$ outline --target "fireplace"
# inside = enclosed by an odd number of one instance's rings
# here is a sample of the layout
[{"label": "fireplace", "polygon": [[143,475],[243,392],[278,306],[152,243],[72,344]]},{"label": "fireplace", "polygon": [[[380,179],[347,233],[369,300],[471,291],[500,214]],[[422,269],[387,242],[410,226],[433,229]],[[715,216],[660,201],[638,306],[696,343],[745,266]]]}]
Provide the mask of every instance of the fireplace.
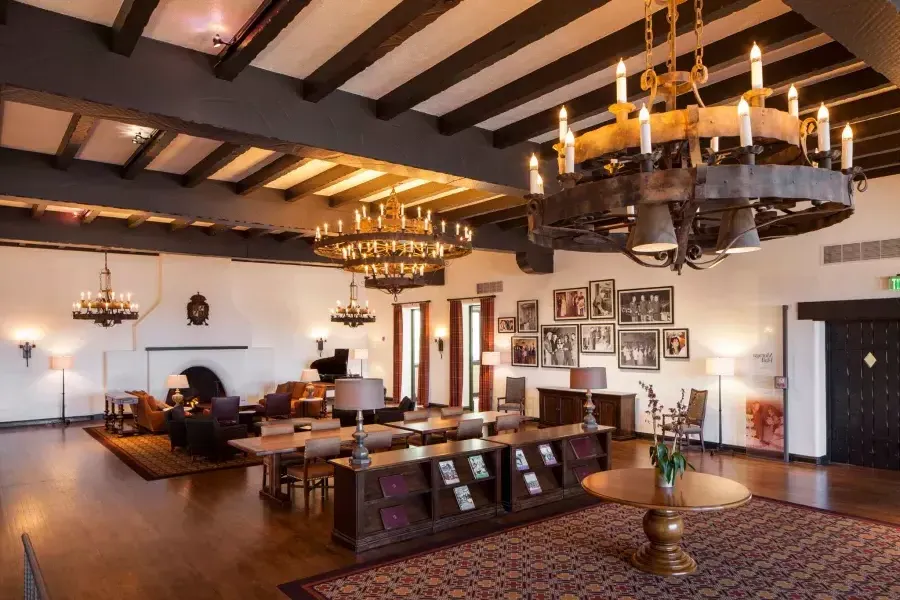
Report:
[{"label": "fireplace", "polygon": [[[211,402],[211,398],[225,396],[227,392],[220,378],[210,369],[204,366],[192,366],[183,370],[181,374],[186,375],[190,386],[187,390],[180,390],[186,400],[196,398],[201,403],[207,404]],[[175,391],[169,390],[167,397],[167,403],[172,405],[171,396]]]}]

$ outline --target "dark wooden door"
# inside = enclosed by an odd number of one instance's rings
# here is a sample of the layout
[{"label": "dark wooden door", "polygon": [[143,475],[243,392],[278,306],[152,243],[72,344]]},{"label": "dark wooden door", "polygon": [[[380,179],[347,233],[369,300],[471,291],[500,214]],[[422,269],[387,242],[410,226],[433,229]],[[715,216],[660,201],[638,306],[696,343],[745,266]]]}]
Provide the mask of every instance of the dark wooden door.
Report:
[{"label": "dark wooden door", "polygon": [[559,396],[542,392],[539,397],[540,405],[539,417],[542,424],[548,426],[553,426],[560,425],[560,405],[561,399]]},{"label": "dark wooden door", "polygon": [[827,322],[827,393],[829,428],[829,455],[832,462],[886,469],[900,470],[900,321]]},{"label": "dark wooden door", "polygon": [[584,410],[583,406],[585,401],[585,396],[581,393],[567,395],[562,398],[560,420],[560,424],[574,424],[581,423],[584,417]]},{"label": "dark wooden door", "polygon": [[595,403],[597,404],[596,417],[598,422],[602,425],[614,427],[619,427],[618,418],[619,408],[619,404],[617,401],[609,399],[604,399]]}]

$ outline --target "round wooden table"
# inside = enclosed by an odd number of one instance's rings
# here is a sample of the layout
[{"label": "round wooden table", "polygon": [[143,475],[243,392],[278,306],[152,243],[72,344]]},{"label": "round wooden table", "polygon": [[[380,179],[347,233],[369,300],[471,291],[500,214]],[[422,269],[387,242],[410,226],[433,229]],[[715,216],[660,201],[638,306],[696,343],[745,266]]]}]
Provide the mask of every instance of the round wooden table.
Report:
[{"label": "round wooden table", "polygon": [[648,509],[643,519],[643,528],[648,540],[631,556],[631,563],[637,568],[650,573],[664,576],[689,574],[696,570],[696,563],[679,545],[683,535],[683,522],[680,513],[719,510],[741,506],[749,501],[752,496],[749,490],[741,484],[719,476],[689,471],[677,479],[673,488],[657,488],[655,468],[628,468],[593,473],[582,480],[582,486],[589,494],[611,502]]}]

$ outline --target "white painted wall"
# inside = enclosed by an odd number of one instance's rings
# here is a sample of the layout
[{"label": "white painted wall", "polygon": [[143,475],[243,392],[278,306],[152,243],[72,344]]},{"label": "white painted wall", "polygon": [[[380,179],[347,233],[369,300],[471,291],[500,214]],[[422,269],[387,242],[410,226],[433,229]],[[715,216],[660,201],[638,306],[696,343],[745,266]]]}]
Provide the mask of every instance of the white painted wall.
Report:
[{"label": "white painted wall", "polygon": [[[164,376],[193,364],[206,364],[218,373],[229,391],[253,399],[273,389],[278,382],[298,378],[302,369],[317,357],[314,339],[323,333],[327,339],[324,356],[331,356],[335,348],[369,348],[365,328],[353,329],[329,323],[329,310],[337,300],[348,302],[350,275],[334,269],[241,262],[222,259],[169,255],[153,256],[109,255],[114,291],[132,292],[141,306],[141,320],[106,329],[71,318],[71,304],[83,290],[97,291],[103,254],[86,252],[0,247],[0,422],[55,418],[60,414],[61,373],[49,370],[49,355],[72,354],[75,368],[66,372],[67,416],[102,413],[104,389],[149,388],[153,394],[165,395]],[[187,327],[185,304],[199,290],[211,305],[209,327]],[[248,350],[201,352],[186,351],[150,353],[149,361],[145,346],[214,346],[249,346]],[[17,339],[24,336],[38,342],[29,367],[21,357]],[[390,323],[390,310],[377,315]],[[360,301],[365,301],[367,291],[360,288]]]},{"label": "white painted wall", "polygon": [[[900,272],[900,258],[824,266],[820,258],[823,245],[900,237],[900,206],[896,191],[900,176],[871,181],[868,193],[858,195],[857,213],[842,224],[809,235],[765,243],[761,252],[732,257],[713,270],[698,272],[686,268],[681,277],[669,271],[639,267],[624,257],[608,254],[557,252],[555,272],[549,275],[526,275],[517,268],[513,255],[478,252],[448,268],[445,286],[404,292],[402,302],[432,299],[432,329],[449,326],[449,298],[475,295],[475,283],[502,279],[505,291],[497,296],[495,316],[515,316],[516,301],[538,298],[541,324],[552,324],[552,289],[587,285],[589,280],[615,278],[617,289],[671,285],[675,286],[675,326],[690,329],[691,361],[663,360],[660,372],[619,371],[614,356],[582,355],[582,366],[606,366],[610,390],[639,391],[639,379],[653,384],[663,403],[674,403],[683,388],[711,389],[705,434],[708,440],[716,440],[718,428],[716,379],[705,375],[705,358],[712,356],[732,356],[738,359],[736,377],[723,381],[723,438],[726,443],[744,445],[744,410],[748,387],[749,356],[757,349],[767,345],[780,346],[781,304],[790,304],[788,374],[790,378],[789,452],[816,457],[826,452],[824,324],[796,320],[796,302],[888,296],[883,277]],[[528,414],[537,414],[537,385],[568,386],[567,370],[515,368],[505,365],[495,369],[495,397],[503,394],[507,375],[528,377]],[[373,369],[391,378],[390,319],[384,319],[369,331],[371,336],[389,340],[371,353]],[[449,354],[440,359],[435,351],[432,360],[432,402],[447,403],[449,393]],[[385,315],[391,300],[376,295],[373,305]],[[497,349],[508,350],[510,334],[495,334]],[[639,430],[650,430],[643,421],[644,397],[639,400]]]}]

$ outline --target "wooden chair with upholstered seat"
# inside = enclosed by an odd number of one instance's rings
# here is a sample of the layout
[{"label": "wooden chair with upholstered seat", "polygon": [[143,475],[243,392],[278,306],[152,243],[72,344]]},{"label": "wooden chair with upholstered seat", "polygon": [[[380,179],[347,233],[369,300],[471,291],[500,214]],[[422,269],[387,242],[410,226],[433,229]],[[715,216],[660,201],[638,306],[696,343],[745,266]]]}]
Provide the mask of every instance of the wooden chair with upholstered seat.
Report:
[{"label": "wooden chair with upholstered seat", "polygon": [[498,411],[514,411],[524,415],[525,411],[525,403],[526,381],[525,377],[507,377],[506,382],[506,395],[502,397],[498,397]]},{"label": "wooden chair with upholstered seat", "polygon": [[522,416],[519,414],[510,414],[506,415],[498,415],[495,424],[495,432],[498,434],[505,432],[518,432],[521,424]]},{"label": "wooden chair with upholstered seat", "polygon": [[[429,410],[414,410],[404,412],[404,422],[419,422],[427,420],[429,417]],[[407,438],[407,443],[410,445],[419,446],[424,445],[423,435],[415,434]]]},{"label": "wooden chair with upholstered seat", "polygon": [[393,443],[393,432],[389,431],[378,431],[376,432],[368,433],[364,443],[369,452],[377,452],[391,450]]},{"label": "wooden chair with upholstered seat", "polygon": [[311,431],[324,431],[337,430],[341,428],[341,423],[339,419],[318,419],[312,421],[310,425]]},{"label": "wooden chair with upholstered seat", "polygon": [[328,463],[329,459],[339,457],[341,448],[341,440],[339,436],[332,437],[317,438],[306,440],[303,464],[288,467],[287,474],[290,479],[289,486],[289,494],[293,504],[293,490],[302,483],[304,493],[305,503],[308,509],[309,504],[308,500],[310,492],[317,488],[321,489],[323,500],[327,492],[328,486],[328,479],[334,476],[334,467]]},{"label": "wooden chair with upholstered seat", "polygon": [[463,414],[463,407],[444,407],[446,408],[441,408],[440,413],[442,418],[452,417],[455,416],[459,416]]},{"label": "wooden chair with upholstered seat", "polygon": [[[686,413],[686,420],[685,425],[682,431],[682,446],[685,450],[690,447],[690,435],[698,435],[700,442],[701,448],[705,453],[705,445],[703,435],[703,426],[705,419],[708,390],[696,390],[692,389],[690,394],[689,401]],[[662,425],[663,436],[667,432],[673,432],[674,427],[671,423],[667,424],[666,421],[667,415],[663,414]]]},{"label": "wooden chair with upholstered seat", "polygon": [[477,439],[482,437],[484,422],[480,417],[473,419],[468,419],[460,421],[457,429],[452,431],[447,431],[447,437],[448,441],[458,441],[470,439]]},{"label": "wooden chair with upholstered seat", "polygon": [[[260,437],[264,437],[276,435],[290,435],[294,433],[294,427],[293,423],[287,422],[275,422],[260,424]],[[303,455],[299,452],[293,452],[282,455],[282,469],[286,468],[287,465],[295,463],[302,460]],[[268,474],[268,468],[265,462],[263,464],[263,479],[262,488],[266,489]]]}]

